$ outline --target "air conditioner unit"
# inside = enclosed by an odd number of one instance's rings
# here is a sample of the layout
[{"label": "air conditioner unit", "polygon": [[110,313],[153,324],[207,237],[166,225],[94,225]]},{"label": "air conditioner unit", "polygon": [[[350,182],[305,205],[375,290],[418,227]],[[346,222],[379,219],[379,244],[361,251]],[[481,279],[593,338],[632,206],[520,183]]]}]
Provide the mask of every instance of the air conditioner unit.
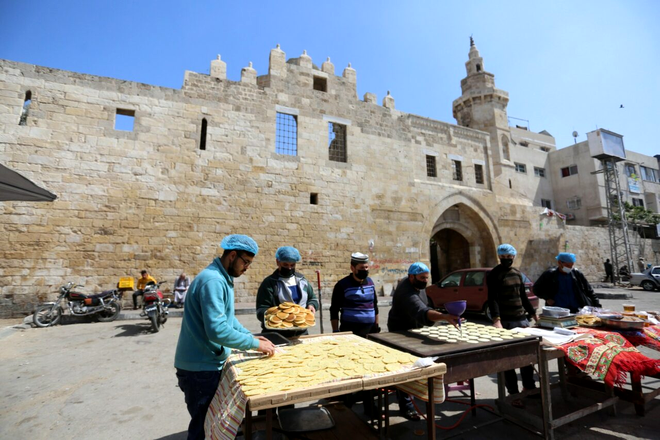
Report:
[{"label": "air conditioner unit", "polygon": [[575,220],[575,215],[572,213],[567,213],[566,215],[566,219],[569,220]]}]

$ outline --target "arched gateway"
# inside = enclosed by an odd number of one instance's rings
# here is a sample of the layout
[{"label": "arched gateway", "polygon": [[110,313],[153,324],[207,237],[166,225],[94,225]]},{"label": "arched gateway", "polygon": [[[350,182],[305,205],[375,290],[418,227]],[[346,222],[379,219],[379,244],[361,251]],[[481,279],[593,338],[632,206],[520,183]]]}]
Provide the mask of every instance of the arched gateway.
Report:
[{"label": "arched gateway", "polygon": [[431,209],[425,230],[430,231],[430,239],[429,258],[431,262],[432,282],[437,282],[441,277],[454,270],[472,267],[491,267],[497,264],[496,247],[500,239],[494,220],[484,207],[476,200],[463,194],[455,194],[445,198]]}]

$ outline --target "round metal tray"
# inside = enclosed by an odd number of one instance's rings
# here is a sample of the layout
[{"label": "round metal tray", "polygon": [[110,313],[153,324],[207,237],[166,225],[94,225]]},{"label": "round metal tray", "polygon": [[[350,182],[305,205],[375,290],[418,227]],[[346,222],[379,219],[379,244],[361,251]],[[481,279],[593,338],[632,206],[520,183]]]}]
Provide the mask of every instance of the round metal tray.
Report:
[{"label": "round metal tray", "polygon": [[625,330],[638,330],[644,328],[645,322],[643,321],[626,321],[606,318],[602,319],[605,326],[618,329]]}]

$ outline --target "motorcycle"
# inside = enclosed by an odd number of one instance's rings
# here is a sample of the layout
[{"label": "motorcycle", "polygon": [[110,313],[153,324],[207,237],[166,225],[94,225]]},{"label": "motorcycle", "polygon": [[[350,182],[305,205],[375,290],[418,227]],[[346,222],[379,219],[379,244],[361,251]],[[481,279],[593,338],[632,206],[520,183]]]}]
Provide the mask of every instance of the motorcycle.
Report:
[{"label": "motorcycle", "polygon": [[140,316],[146,317],[150,320],[152,329],[154,333],[158,332],[167,320],[169,312],[168,308],[171,303],[170,298],[163,300],[163,295],[159,289],[159,287],[166,281],[162,281],[157,284],[151,283],[147,284],[144,290],[143,303],[143,311]]},{"label": "motorcycle", "polygon": [[70,282],[60,288],[58,298],[53,302],[45,303],[37,307],[33,316],[33,322],[38,327],[47,327],[55,325],[59,323],[63,312],[61,304],[64,300],[70,314],[74,316],[88,316],[95,315],[98,320],[102,322],[110,322],[115,320],[118,316],[121,310],[120,300],[121,294],[117,289],[109,290],[98,294],[88,295],[78,292],[73,291],[73,289],[84,286],[74,284]]}]

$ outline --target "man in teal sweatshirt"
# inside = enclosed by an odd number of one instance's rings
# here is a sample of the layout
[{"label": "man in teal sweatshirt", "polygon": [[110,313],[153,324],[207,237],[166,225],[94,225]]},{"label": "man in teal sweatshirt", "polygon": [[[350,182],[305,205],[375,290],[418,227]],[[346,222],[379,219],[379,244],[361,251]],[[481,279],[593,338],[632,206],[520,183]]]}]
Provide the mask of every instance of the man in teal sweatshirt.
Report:
[{"label": "man in teal sweatshirt", "polygon": [[243,350],[254,349],[272,356],[275,350],[274,344],[262,337],[256,338],[237,321],[234,312],[234,278],[239,277],[247,270],[258,252],[258,244],[251,238],[244,235],[231,235],[224,238],[220,245],[224,250],[222,257],[216,257],[211,264],[196,277],[190,286],[186,300],[186,306],[176,351],[174,364],[179,386],[184,393],[186,405],[192,419],[188,429],[188,440],[205,439],[204,426],[206,414],[219,383],[223,366],[232,348]]}]

